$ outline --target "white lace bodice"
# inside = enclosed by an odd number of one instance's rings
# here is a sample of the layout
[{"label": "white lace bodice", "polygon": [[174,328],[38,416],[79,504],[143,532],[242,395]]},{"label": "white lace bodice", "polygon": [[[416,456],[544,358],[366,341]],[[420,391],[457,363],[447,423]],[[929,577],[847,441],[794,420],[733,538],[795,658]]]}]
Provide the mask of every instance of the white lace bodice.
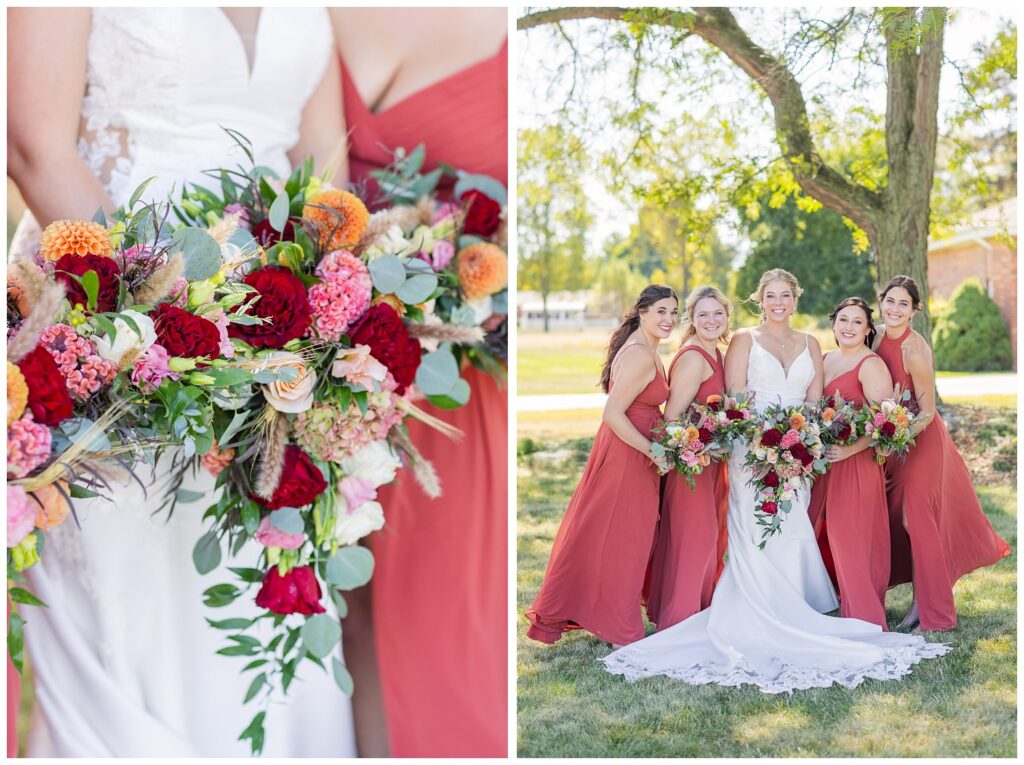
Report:
[{"label": "white lace bodice", "polygon": [[749,355],[747,373],[747,390],[754,395],[754,407],[758,412],[771,405],[795,406],[804,403],[807,389],[814,377],[815,371],[809,346],[805,345],[803,352],[793,361],[787,375],[779,360],[753,339]]},{"label": "white lace bodice", "polygon": [[332,58],[333,44],[328,15],[324,8],[266,7],[260,14],[251,66],[239,33],[221,9],[214,7],[170,8],[106,8],[93,8],[87,63],[86,92],[82,105],[79,153],[104,183],[116,204],[124,203],[135,188],[148,177],[158,176],[146,192],[146,198],[160,199],[186,181],[203,182],[202,170],[248,162],[223,128],[228,127],[243,133],[252,143],[256,162],[284,175],[290,167],[286,152],[297,143],[302,110]]}]

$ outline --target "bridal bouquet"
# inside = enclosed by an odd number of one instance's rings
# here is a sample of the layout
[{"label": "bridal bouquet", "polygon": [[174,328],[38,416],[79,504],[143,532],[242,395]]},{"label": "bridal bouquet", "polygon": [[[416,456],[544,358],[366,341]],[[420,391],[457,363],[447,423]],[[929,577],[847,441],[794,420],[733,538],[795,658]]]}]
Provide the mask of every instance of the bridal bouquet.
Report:
[{"label": "bridal bouquet", "polygon": [[893,399],[867,405],[864,409],[865,423],[865,432],[870,438],[870,445],[875,451],[875,461],[882,465],[888,457],[894,456],[898,459],[904,460],[910,448],[915,442],[911,429],[915,415],[910,406],[911,395],[909,390],[900,392],[898,386]]},{"label": "bridal bouquet", "polygon": [[827,469],[827,463],[822,456],[824,449],[819,424],[799,407],[784,407],[776,405],[767,408],[761,413],[752,437],[745,464],[751,469],[753,476],[751,481],[755,491],[755,514],[758,525],[762,527],[762,538],[758,548],[763,549],[768,539],[781,531],[782,518],[791,508],[797,492],[806,487],[807,481]]},{"label": "bridal bouquet", "polygon": [[[109,223],[100,213],[94,221],[57,220],[43,231],[36,259],[11,262],[8,273],[7,428],[8,580],[21,581],[21,571],[38,562],[46,533],[75,515],[73,500],[109,494],[112,483],[125,483],[140,464],[170,445],[181,446],[185,456],[206,454],[214,441],[213,420],[217,402],[235,395],[256,373],[246,359],[236,355],[228,337],[232,309],[247,301],[249,288],[226,285],[213,289],[202,305],[191,301],[195,263],[162,223],[161,208],[135,205],[145,186],[135,192],[127,209],[118,210]],[[17,667],[21,667],[23,619],[13,610],[9,619],[9,651]],[[24,588],[10,589],[13,603],[45,605]]]}]

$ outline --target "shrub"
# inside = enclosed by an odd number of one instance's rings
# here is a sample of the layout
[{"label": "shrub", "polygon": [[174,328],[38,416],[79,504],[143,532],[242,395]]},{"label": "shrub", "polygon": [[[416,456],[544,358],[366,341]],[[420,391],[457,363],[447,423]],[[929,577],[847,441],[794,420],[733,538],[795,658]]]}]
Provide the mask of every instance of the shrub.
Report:
[{"label": "shrub", "polygon": [[985,371],[1001,371],[1011,369],[1013,361],[1009,330],[997,306],[986,293],[978,279],[972,278],[962,283],[953,293],[945,309],[936,317],[932,336],[936,367],[941,370],[970,372]]}]

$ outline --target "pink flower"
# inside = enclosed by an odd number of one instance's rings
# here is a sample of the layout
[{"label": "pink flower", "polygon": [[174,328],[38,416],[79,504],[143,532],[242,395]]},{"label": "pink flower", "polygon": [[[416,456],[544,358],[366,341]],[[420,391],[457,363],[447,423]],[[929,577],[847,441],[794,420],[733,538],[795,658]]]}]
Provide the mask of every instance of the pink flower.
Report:
[{"label": "pink flower", "polygon": [[435,271],[443,270],[451,261],[455,254],[455,247],[453,243],[445,238],[435,241],[432,253],[428,256],[423,257],[432,267]]},{"label": "pink flower", "polygon": [[367,502],[376,499],[378,493],[372,483],[356,477],[348,476],[338,482],[337,489],[347,503],[346,512],[352,512]]},{"label": "pink flower", "polygon": [[880,428],[885,422],[885,415],[881,411],[874,413],[873,422],[876,428]]},{"label": "pink flower", "polygon": [[438,206],[430,225],[435,225],[447,219],[452,220],[461,213],[461,207],[452,203],[445,203]]},{"label": "pink flower", "polygon": [[136,361],[131,373],[132,382],[143,392],[148,392],[159,387],[164,378],[179,379],[179,375],[170,370],[168,366],[169,354],[163,346],[155,343]]},{"label": "pink flower", "polygon": [[380,386],[374,383],[383,383],[389,375],[387,368],[372,356],[370,347],[366,345],[358,345],[353,348],[341,350],[337,353],[332,368],[332,374],[336,377],[342,377],[354,385],[360,385],[367,390],[376,390]]},{"label": "pink flower", "polygon": [[693,451],[687,450],[682,453],[681,457],[686,464],[690,466],[695,466],[698,462],[697,458]]},{"label": "pink flower", "polygon": [[267,547],[275,547],[283,549],[296,549],[302,546],[306,538],[305,533],[287,533],[273,526],[270,519],[273,513],[262,518],[255,535],[256,540]]},{"label": "pink flower", "polygon": [[228,328],[229,322],[226,313],[219,309],[211,313],[216,315],[214,322],[217,327],[220,337],[219,345],[221,357],[226,358],[233,358],[235,354],[234,349],[228,334]]},{"label": "pink flower", "polygon": [[789,429],[783,436],[781,442],[781,446],[788,449],[789,448],[800,442],[800,434],[794,429]]},{"label": "pink flower", "polygon": [[183,309],[187,309],[188,293],[188,280],[181,276],[173,285],[165,302],[172,306]]},{"label": "pink flower", "polygon": [[60,368],[62,373],[66,377],[78,367],[79,359],[93,355],[95,350],[91,342],[82,336],[70,326],[65,324],[55,324],[47,327],[40,336],[40,342],[46,349]]},{"label": "pink flower", "polygon": [[317,267],[317,273],[324,281],[308,289],[308,297],[313,319],[313,328],[320,337],[336,341],[358,319],[369,309],[372,290],[372,280],[364,263],[349,251],[337,250],[328,254]]},{"label": "pink flower", "polygon": [[90,355],[82,362],[79,368],[69,373],[66,380],[68,390],[78,401],[86,401],[95,393],[112,382],[117,373],[117,365],[97,355]]},{"label": "pink flower", "polygon": [[49,458],[52,445],[52,437],[50,429],[44,424],[34,422],[32,413],[27,411],[22,418],[14,422],[8,430],[7,462],[9,475],[16,477],[23,477],[42,464]]},{"label": "pink flower", "polygon": [[35,513],[27,494],[21,486],[7,484],[7,548],[16,547],[35,527]]},{"label": "pink flower", "polygon": [[232,203],[224,207],[224,211],[225,215],[235,213],[239,214],[238,223],[240,227],[246,230],[250,230],[250,222],[248,212],[242,204],[238,203]]}]

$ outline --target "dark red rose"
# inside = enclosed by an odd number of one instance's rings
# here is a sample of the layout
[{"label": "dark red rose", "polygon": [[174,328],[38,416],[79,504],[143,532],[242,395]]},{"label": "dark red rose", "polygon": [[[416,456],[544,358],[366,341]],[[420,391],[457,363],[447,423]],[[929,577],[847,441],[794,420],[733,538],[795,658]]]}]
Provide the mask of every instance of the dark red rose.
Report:
[{"label": "dark red rose", "polygon": [[282,576],[278,572],[277,566],[273,566],[268,570],[256,599],[256,604],[277,614],[286,615],[296,613],[307,615],[324,612],[325,608],[319,602],[323,595],[313,569],[309,566],[295,567]]},{"label": "dark red rose", "polygon": [[[709,409],[716,412],[721,410],[723,406],[723,401],[719,398],[717,398],[712,400],[706,401],[706,404]],[[707,398],[711,399],[711,395]]]},{"label": "dark red rose", "polygon": [[727,419],[731,421],[740,420],[744,419],[744,415],[740,410],[732,409],[726,410],[726,415]]},{"label": "dark red rose", "polygon": [[825,406],[829,408],[836,408],[836,403],[834,397],[830,396],[825,400]]},{"label": "dark red rose", "polygon": [[368,345],[371,349],[371,355],[386,366],[394,378],[397,384],[396,392],[400,395],[413,383],[421,360],[422,350],[418,342],[411,336],[397,313],[388,305],[382,303],[369,309],[349,334],[353,345]]},{"label": "dark red rose", "polygon": [[302,218],[293,216],[288,218],[283,232],[279,232],[272,227],[268,218],[261,221],[254,226],[252,230],[252,234],[255,240],[264,248],[268,248],[281,241],[291,242],[295,240],[296,232],[296,226],[301,227],[302,223]]},{"label": "dark red rose", "polygon": [[843,443],[849,439],[852,434],[852,430],[850,424],[844,423],[839,430],[836,436],[838,442]]},{"label": "dark red rose", "polygon": [[790,453],[800,461],[805,467],[813,462],[813,458],[802,443],[798,443],[790,447]]},{"label": "dark red rose", "polygon": [[160,303],[151,314],[157,335],[157,342],[165,348],[171,356],[193,358],[202,356],[214,359],[220,357],[220,333],[215,324],[207,319],[192,314],[185,310],[166,303]]},{"label": "dark red rose", "polygon": [[781,443],[782,435],[778,430],[772,428],[762,433],[761,440],[762,445],[770,447],[777,446]]},{"label": "dark red rose", "polygon": [[23,357],[17,365],[25,379],[28,390],[27,406],[33,414],[35,421],[51,427],[55,427],[72,415],[74,404],[68,391],[64,377],[52,356],[43,346],[37,345],[35,349]]},{"label": "dark red rose", "polygon": [[761,508],[761,512],[770,515],[776,515],[778,509],[776,503],[770,501],[764,503]]},{"label": "dark red rose", "polygon": [[287,445],[285,452],[284,465],[279,483],[272,497],[268,500],[253,494],[249,494],[254,500],[270,510],[275,510],[285,507],[302,507],[310,504],[328,487],[321,472],[306,453],[299,446]]},{"label": "dark red rose", "polygon": [[890,438],[894,435],[896,431],[896,427],[894,423],[886,421],[888,422],[884,422],[880,429],[882,434],[886,438]]},{"label": "dark red rose", "polygon": [[464,204],[468,204],[463,225],[463,233],[487,238],[493,235],[500,225],[500,219],[501,207],[499,203],[477,190],[465,191],[460,197],[460,201]]},{"label": "dark red rose", "polygon": [[245,325],[231,322],[228,329],[230,337],[242,339],[257,348],[282,349],[289,341],[302,337],[310,327],[311,313],[305,286],[288,268],[277,266],[268,266],[249,273],[241,280],[260,294],[248,314],[270,320],[261,324]]},{"label": "dark red rose", "polygon": [[702,427],[698,428],[699,440],[705,444],[709,444],[713,437],[713,435],[710,431]]},{"label": "dark red rose", "polygon": [[73,306],[77,304],[87,306],[87,297],[84,288],[71,275],[81,277],[89,271],[94,271],[98,277],[99,285],[96,310],[100,312],[116,311],[120,285],[121,269],[113,258],[89,254],[80,256],[79,255],[65,254],[56,262],[54,275],[56,280],[65,284],[67,289],[67,296]]},{"label": "dark red rose", "polygon": [[774,472],[769,472],[762,478],[762,484],[767,487],[774,488],[779,486],[780,482],[779,476]]}]

